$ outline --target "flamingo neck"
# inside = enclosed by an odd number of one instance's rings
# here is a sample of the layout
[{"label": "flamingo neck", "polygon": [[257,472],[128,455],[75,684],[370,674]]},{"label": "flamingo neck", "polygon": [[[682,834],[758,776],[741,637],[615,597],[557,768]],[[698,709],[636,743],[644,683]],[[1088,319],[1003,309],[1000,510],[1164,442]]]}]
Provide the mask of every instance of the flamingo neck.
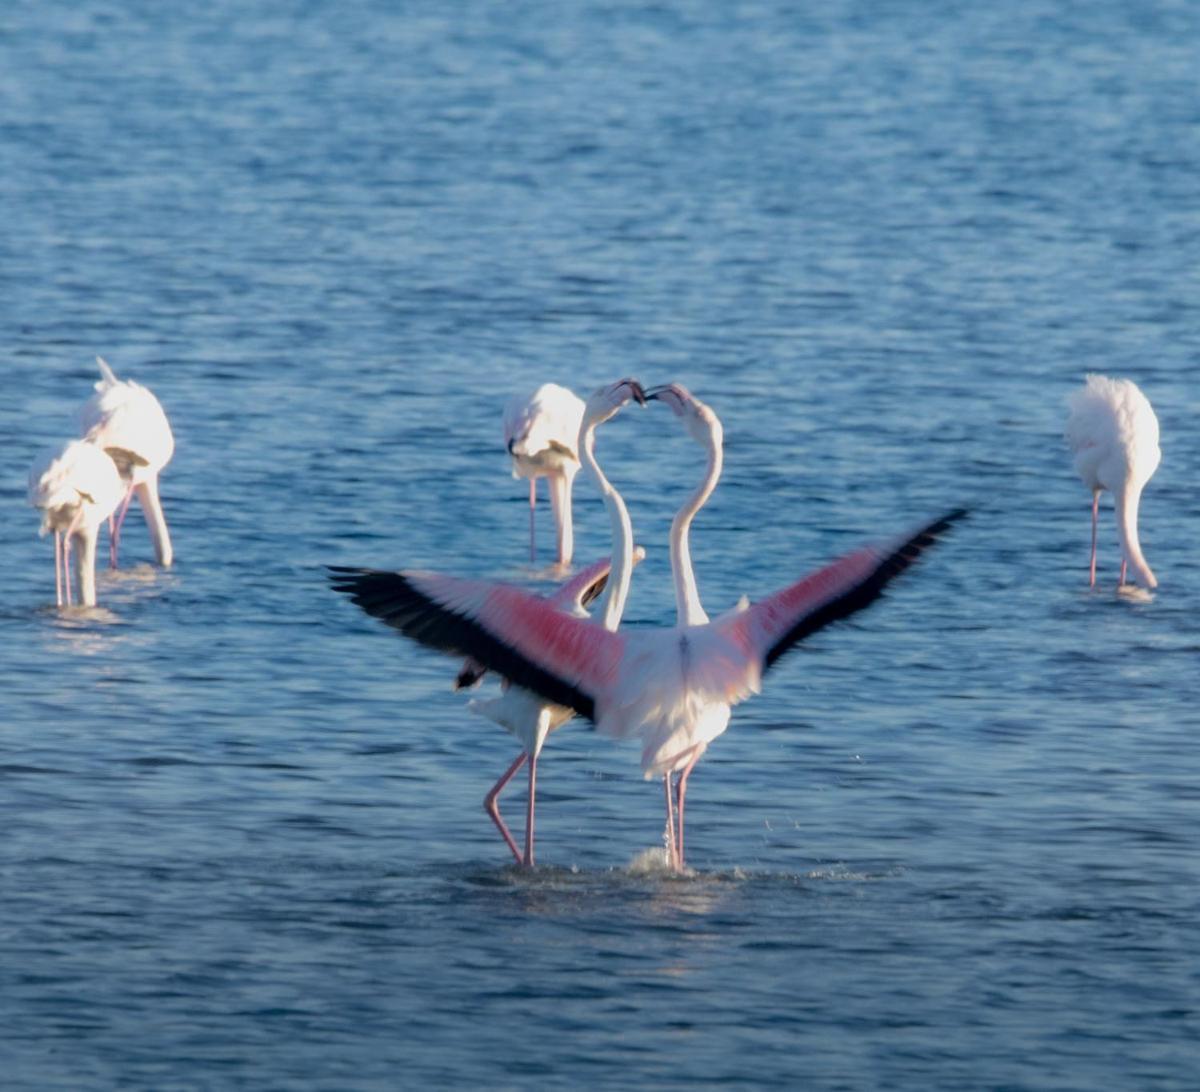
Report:
[{"label": "flamingo neck", "polygon": [[1155,588],[1158,582],[1141,552],[1137,526],[1140,501],[1141,487],[1128,482],[1114,493],[1114,500],[1120,541],[1124,558],[1133,570],[1138,583],[1145,588]]},{"label": "flamingo neck", "polygon": [[619,625],[628,595],[632,570],[633,542],[632,527],[627,509],[620,495],[605,476],[595,458],[594,449],[594,435],[596,422],[586,422],[581,432],[579,445],[581,461],[602,494],[610,518],[612,533],[611,573],[604,593],[601,611],[601,623],[607,630],[615,632]]},{"label": "flamingo neck", "polygon": [[705,476],[697,489],[679,510],[672,523],[670,541],[670,554],[675,593],[678,623],[682,625],[702,625],[710,621],[700,600],[690,555],[689,534],[692,520],[714,490],[722,471],[723,453],[720,437],[716,436],[710,440],[708,465]]}]

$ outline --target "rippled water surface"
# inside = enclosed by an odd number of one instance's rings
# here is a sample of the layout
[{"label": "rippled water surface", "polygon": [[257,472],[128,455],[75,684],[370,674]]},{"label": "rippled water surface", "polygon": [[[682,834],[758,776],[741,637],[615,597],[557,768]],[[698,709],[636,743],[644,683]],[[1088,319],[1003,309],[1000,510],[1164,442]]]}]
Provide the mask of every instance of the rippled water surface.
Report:
[{"label": "rippled water surface", "polygon": [[[1200,15],[1187,3],[833,4],[509,4],[17,2],[0,11],[0,325],[5,341],[0,770],[0,1036],[5,1088],[798,1087],[829,1089],[1186,1089],[1200,1071],[1199,477],[1200,123],[1195,67]],[[432,567],[549,587],[547,570],[527,562],[524,487],[509,476],[498,425],[505,398],[552,378],[584,392],[624,374],[688,383],[725,421],[726,475],[692,535],[701,592],[711,612],[782,585],[845,548],[965,503],[974,514],[882,603],[785,658],[696,770],[689,796],[689,877],[655,869],[662,792],[639,778],[636,747],[616,747],[575,723],[554,736],[540,764],[539,871],[517,874],[479,805],[516,746],[449,691],[455,665],[409,645],[327,590],[324,563]],[[96,611],[54,610],[51,551],[25,501],[25,471],[41,445],[70,436],[100,354],[162,398],[179,444],[162,486],[179,562],[160,573],[135,512],[124,542],[126,568],[100,576]],[[1162,583],[1154,596],[1119,595],[1112,511],[1103,512],[1100,588],[1087,592],[1088,499],[1062,447],[1064,396],[1090,370],[1135,377],[1159,411],[1164,459],[1142,502],[1143,546]],[[635,576],[629,621],[652,626],[673,618],[666,540],[671,514],[701,474],[700,453],[661,406],[607,424],[597,447],[650,554]],[[579,481],[578,558],[607,554],[608,525],[597,494]],[[504,803],[519,830],[524,790],[515,783]]]}]

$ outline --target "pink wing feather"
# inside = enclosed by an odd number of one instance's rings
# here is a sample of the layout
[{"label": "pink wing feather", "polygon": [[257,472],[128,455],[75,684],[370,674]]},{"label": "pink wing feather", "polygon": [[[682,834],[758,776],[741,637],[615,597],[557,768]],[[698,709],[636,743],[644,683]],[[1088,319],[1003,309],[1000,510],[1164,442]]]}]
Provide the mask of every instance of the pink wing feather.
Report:
[{"label": "pink wing feather", "polygon": [[446,652],[467,656],[522,687],[592,718],[596,697],[610,688],[622,658],[624,639],[589,621],[573,617],[542,598],[509,585],[457,578],[429,572],[395,572],[332,568],[334,588],[349,595],[360,607],[422,644]]},{"label": "pink wing feather", "polygon": [[726,655],[723,671],[711,673],[722,677],[727,700],[737,700],[758,689],[761,675],[794,645],[816,631],[873,604],[890,581],[907,569],[956,522],[967,514],[958,510],[886,546],[861,548],[743,610],[717,620],[712,627],[723,640],[737,649],[737,655]]}]

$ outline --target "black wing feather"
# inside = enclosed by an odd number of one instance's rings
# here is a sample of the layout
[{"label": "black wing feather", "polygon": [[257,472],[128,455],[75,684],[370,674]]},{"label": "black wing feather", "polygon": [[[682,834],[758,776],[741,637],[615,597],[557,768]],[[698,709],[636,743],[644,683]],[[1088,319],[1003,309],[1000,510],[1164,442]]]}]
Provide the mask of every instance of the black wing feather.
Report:
[{"label": "black wing feather", "polygon": [[803,617],[767,650],[764,669],[769,668],[788,651],[806,637],[832,623],[845,618],[869,606],[882,595],[885,588],[891,581],[911,567],[926,550],[935,544],[954,524],[967,516],[967,509],[957,509],[922,528],[881,558],[877,567],[862,581],[841,595]]},{"label": "black wing feather", "polygon": [[589,695],[528,659],[471,618],[448,609],[422,593],[400,572],[329,566],[330,579],[334,589],[348,596],[365,611],[421,644],[439,651],[468,657],[548,701],[570,708],[587,719],[594,719],[594,701]]}]

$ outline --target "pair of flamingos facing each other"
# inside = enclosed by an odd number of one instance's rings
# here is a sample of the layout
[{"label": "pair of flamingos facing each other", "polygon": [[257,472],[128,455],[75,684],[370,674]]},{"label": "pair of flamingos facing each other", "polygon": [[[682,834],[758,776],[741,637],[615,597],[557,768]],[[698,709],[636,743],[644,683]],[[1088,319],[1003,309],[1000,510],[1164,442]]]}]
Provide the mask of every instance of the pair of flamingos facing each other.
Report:
[{"label": "pair of flamingos facing each other", "polygon": [[[581,572],[550,599],[508,585],[423,572],[331,567],[332,584],[364,609],[423,645],[469,658],[458,680],[466,684],[491,669],[505,680],[500,697],[471,703],[473,709],[501,724],[517,737],[524,749],[487,795],[485,806],[517,862],[526,867],[534,865],[534,820],[537,760],[547,735],[578,713],[608,737],[641,739],[643,775],[664,780],[668,864],[676,871],[684,870],[684,810],[689,775],[712,741],[727,729],[732,707],[760,690],[762,675],[799,640],[866,607],[965,513],[959,509],[883,546],[866,546],[751,606],[745,599],[712,621],[701,604],[690,557],[690,523],[714,490],[723,467],[722,427],[713,410],[676,383],[644,392],[636,381],[625,379],[598,390],[583,407],[577,445],[578,459],[603,496],[612,526],[612,557]],[[663,401],[708,454],[704,479],[673,518],[670,551],[677,613],[676,626],[656,630],[619,630],[634,566],[639,559],[626,506],[597,463],[594,450],[595,430],[630,402]],[[523,853],[498,812],[497,796],[525,762],[530,769]],[[587,618],[583,608],[602,594],[599,623]]]},{"label": "pair of flamingos facing each other", "polygon": [[146,518],[158,563],[167,568],[173,563],[173,551],[159,495],[157,479],[174,452],[173,434],[161,405],[149,390],[134,382],[119,380],[104,360],[96,358],[102,375],[93,395],[79,413],[83,437],[48,450],[32,467],[29,480],[29,502],[42,513],[41,534],[54,531],[57,606],[72,606],[71,571],[72,542],[77,540],[76,575],[81,606],[96,605],[95,576],[95,552],[100,527],[107,519],[110,533],[110,564],[116,568],[120,531],[133,496],[137,496]]}]

